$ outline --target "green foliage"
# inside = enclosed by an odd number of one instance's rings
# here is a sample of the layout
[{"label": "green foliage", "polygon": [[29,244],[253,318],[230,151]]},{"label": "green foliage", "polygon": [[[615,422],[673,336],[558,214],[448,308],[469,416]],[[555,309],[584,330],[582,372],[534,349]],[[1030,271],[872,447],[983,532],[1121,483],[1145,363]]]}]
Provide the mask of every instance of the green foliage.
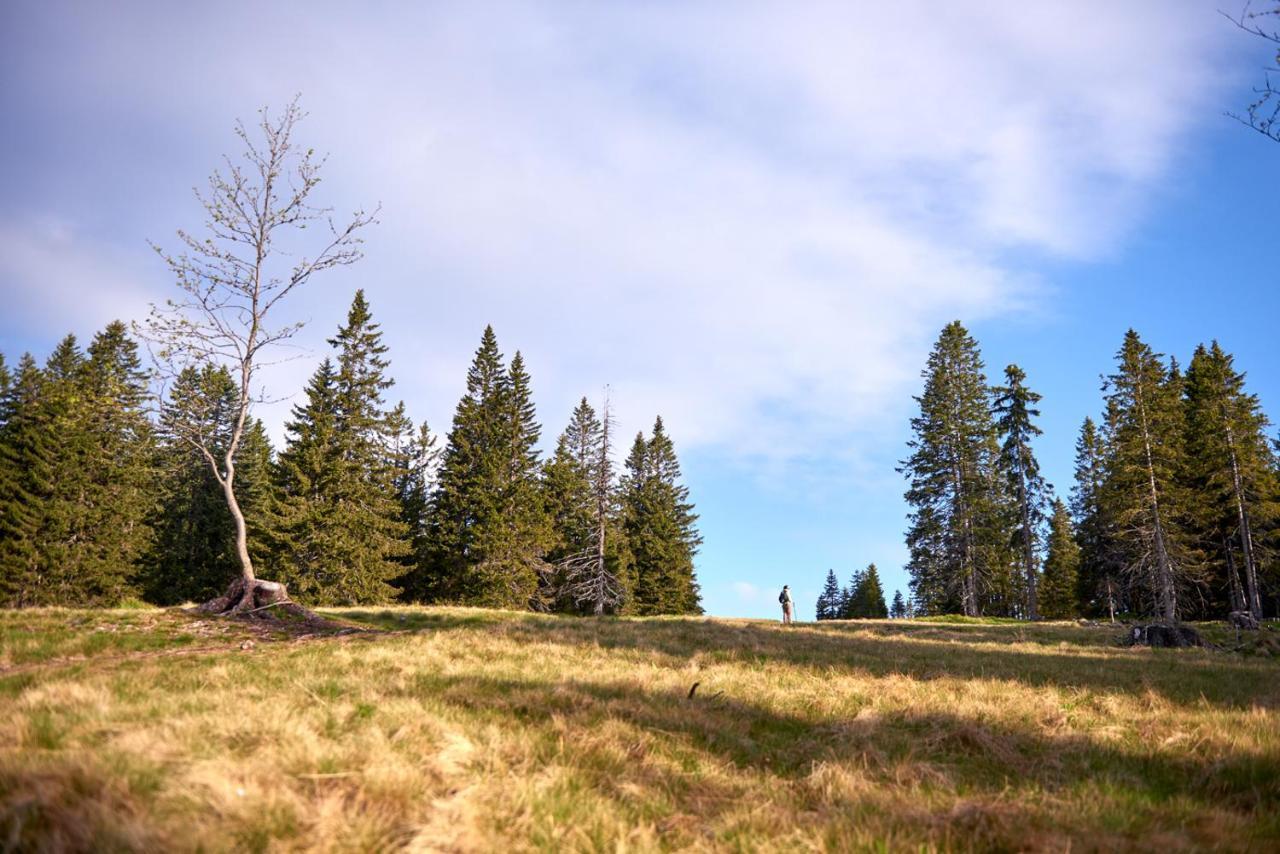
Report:
[{"label": "green foliage", "polygon": [[849,585],[842,595],[836,618],[841,619],[883,619],[889,616],[881,583],[876,566],[873,562],[864,570],[854,574]]},{"label": "green foliage", "polygon": [[1208,348],[1201,344],[1196,350],[1185,378],[1186,480],[1190,490],[1190,533],[1202,564],[1201,614],[1218,614],[1228,610],[1250,611],[1257,619],[1262,617],[1262,590],[1264,568],[1274,563],[1275,551],[1271,541],[1280,521],[1275,458],[1266,435],[1269,423],[1257,397],[1244,391],[1244,374],[1235,370],[1232,359],[1214,340]]},{"label": "green foliage", "polygon": [[132,580],[150,544],[151,532],[147,522],[154,497],[151,489],[154,439],[145,411],[146,383],[135,345],[120,322],[113,322],[93,339],[86,358],[70,335],[57,346],[43,370],[25,356],[5,395],[3,428],[0,432],[0,483],[7,498],[0,510],[0,583],[5,600],[12,605],[65,604],[112,605],[132,593]]},{"label": "green foliage", "polygon": [[1005,371],[1006,385],[993,389],[995,397],[993,407],[998,429],[1003,441],[1000,454],[1000,468],[1005,477],[1012,516],[1012,532],[1010,545],[1021,565],[1020,585],[1024,594],[1022,615],[1030,619],[1037,619],[1037,584],[1042,537],[1049,490],[1030,443],[1043,432],[1032,420],[1041,414],[1035,407],[1042,397],[1025,385],[1026,374],[1016,365],[1010,364]]},{"label": "green foliage", "polygon": [[[141,584],[149,601],[167,605],[188,601],[204,601],[222,593],[241,570],[234,549],[235,527],[221,486],[215,477],[209,459],[191,442],[192,437],[203,436],[215,463],[220,465],[231,437],[239,392],[227,368],[207,365],[202,368],[188,367],[176,377],[158,424],[158,502],[152,515],[156,537]],[[236,492],[249,529],[251,555],[256,565],[269,563],[265,544],[272,498],[271,446],[261,422],[252,419],[246,428],[236,455]]]},{"label": "green foliage", "polygon": [[916,399],[921,411],[910,421],[914,436],[908,444],[911,453],[900,469],[910,481],[905,498],[912,509],[907,541],[911,556],[908,565],[914,599],[923,614],[961,611],[973,617],[990,609],[1010,611],[1017,595],[1012,583],[1012,561],[1007,506],[998,472],[1000,452],[992,410],[992,401],[977,343],[957,320],[943,329],[923,372],[926,388]]},{"label": "green foliage", "polygon": [[621,509],[611,454],[612,423],[606,408],[602,419],[584,397],[572,414],[570,422],[558,440],[555,453],[544,468],[543,487],[554,541],[547,557],[550,568],[543,577],[539,596],[544,607],[595,613],[619,613],[631,599],[630,554],[622,527]]},{"label": "green foliage", "polygon": [[1120,583],[1123,575],[1114,519],[1108,515],[1111,509],[1103,501],[1108,455],[1104,439],[1091,418],[1085,417],[1075,448],[1075,482],[1072,488],[1070,509],[1075,523],[1076,540],[1080,550],[1076,597],[1081,611],[1090,616],[1108,615],[1113,618],[1116,613],[1128,610],[1127,589]]},{"label": "green foliage", "polygon": [[346,323],[329,343],[338,350],[336,364],[326,358],[307,387],[307,404],[295,407],[277,472],[281,497],[278,523],[275,531],[277,575],[299,599],[317,604],[350,604],[388,602],[398,591],[389,583],[405,573],[402,559],[411,552],[410,531],[396,493],[394,455],[388,452],[393,431],[402,428],[385,410],[381,394],[393,384],[384,372],[388,366],[378,324],[374,323],[362,291],[356,293]]},{"label": "green foliage", "polygon": [[1080,562],[1080,549],[1077,545],[1068,510],[1062,501],[1055,500],[1049,524],[1050,530],[1043,576],[1038,590],[1039,602],[1039,615],[1047,619],[1063,619],[1075,617],[1077,613],[1077,575]]},{"label": "green foliage", "polygon": [[703,540],[696,527],[697,517],[687,489],[681,482],[681,475],[673,444],[667,435],[662,419],[657,417],[650,439],[638,433],[625,463],[626,473],[622,480],[625,533],[634,561],[634,611],[640,615],[702,613],[699,589],[692,560]]},{"label": "green foliage", "polygon": [[1117,371],[1108,377],[1104,439],[1107,450],[1106,476],[1100,496],[1103,514],[1124,534],[1116,540],[1122,566],[1128,577],[1133,604],[1169,621],[1178,618],[1178,592],[1192,581],[1193,560],[1188,550],[1184,516],[1188,503],[1181,480],[1185,467],[1183,410],[1181,404],[1182,378],[1175,364],[1166,370],[1159,356],[1130,329],[1117,356]]},{"label": "green foliage", "polygon": [[536,601],[540,576],[544,571],[552,533],[539,483],[539,464],[536,446],[540,431],[533,408],[529,377],[518,352],[507,371],[492,328],[487,326],[467,376],[467,390],[456,409],[437,485],[430,534],[430,556],[419,583],[425,598],[493,607],[525,608]]},{"label": "green foliage", "polygon": [[900,590],[895,590],[895,592],[889,614],[892,619],[903,619],[909,617],[909,611]]},{"label": "green foliage", "polygon": [[824,585],[816,604],[816,620],[839,619],[843,598],[837,577],[833,569],[829,569]]}]

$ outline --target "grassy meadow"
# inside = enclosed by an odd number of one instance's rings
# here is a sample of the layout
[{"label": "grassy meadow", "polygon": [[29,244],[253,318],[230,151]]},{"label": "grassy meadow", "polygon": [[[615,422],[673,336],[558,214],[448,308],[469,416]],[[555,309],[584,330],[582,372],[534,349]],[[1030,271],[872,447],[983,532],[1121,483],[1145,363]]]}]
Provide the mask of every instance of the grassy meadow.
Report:
[{"label": "grassy meadow", "polygon": [[[1127,649],[1116,645],[1119,628],[939,621],[796,624],[721,619],[582,619],[446,608],[329,610],[331,617],[377,631],[311,638],[169,610],[38,610],[0,613],[0,848],[22,850],[792,850],[1275,850],[1280,844],[1280,657],[1224,651]],[[1215,626],[1216,640],[1234,644],[1235,634]]]}]

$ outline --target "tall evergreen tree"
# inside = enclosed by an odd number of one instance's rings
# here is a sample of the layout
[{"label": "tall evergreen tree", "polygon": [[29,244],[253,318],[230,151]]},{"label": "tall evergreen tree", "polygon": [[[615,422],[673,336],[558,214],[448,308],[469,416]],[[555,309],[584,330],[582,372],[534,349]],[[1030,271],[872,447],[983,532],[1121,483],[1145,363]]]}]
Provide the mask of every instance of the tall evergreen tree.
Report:
[{"label": "tall evergreen tree", "polygon": [[877,568],[873,562],[863,571],[856,576],[847,608],[847,618],[876,619],[888,618],[888,611]]},{"label": "tall evergreen tree", "polygon": [[50,399],[43,394],[47,378],[28,352],[23,355],[4,401],[5,425],[0,434],[0,495],[5,496],[0,506],[0,591],[6,605],[13,607],[34,605],[49,601],[45,593],[45,576],[39,550],[41,527],[47,505],[53,495],[58,436],[50,428]]},{"label": "tall evergreen tree", "polygon": [[628,457],[622,486],[626,537],[634,559],[634,604],[638,614],[702,614],[693,560],[702,541],[696,526],[697,517],[687,489],[681,482],[681,475],[673,444],[667,435],[662,419],[657,417],[650,439],[638,434]]},{"label": "tall evergreen tree", "polygon": [[890,617],[894,619],[906,619],[909,615],[909,611],[900,590],[895,590],[895,592],[890,610]]},{"label": "tall evergreen tree", "polygon": [[415,430],[402,401],[388,416],[390,443],[387,450],[389,463],[393,471],[393,488],[400,510],[400,518],[407,528],[410,548],[402,560],[406,571],[394,584],[401,589],[402,598],[410,601],[421,600],[426,592],[418,587],[422,579],[420,570],[430,558],[430,524],[433,505],[433,491],[442,453],[436,436],[425,421]]},{"label": "tall evergreen tree", "polygon": [[487,326],[467,377],[467,392],[458,404],[442,462],[431,530],[431,558],[422,585],[428,596],[490,607],[525,608],[535,603],[550,538],[550,528],[539,491],[537,442],[540,432],[534,412],[528,374],[518,353],[507,371],[492,328]]},{"label": "tall evergreen tree", "polygon": [[402,559],[411,551],[410,534],[397,499],[393,461],[387,451],[392,427],[381,394],[394,383],[386,374],[387,362],[378,324],[374,323],[362,290],[356,292],[346,323],[329,343],[338,350],[336,363],[326,360],[311,380],[306,405],[294,409],[294,420],[288,426],[289,442],[280,457],[279,480],[282,495],[280,577],[297,594],[317,604],[329,605],[385,602],[398,592],[390,582],[404,574]]},{"label": "tall evergreen tree", "polygon": [[93,338],[87,359],[70,335],[56,347],[43,371],[36,370],[33,360],[25,357],[5,406],[8,415],[0,446],[0,481],[9,497],[2,512],[0,554],[6,596],[12,604],[111,605],[133,592],[133,580],[152,537],[147,521],[154,496],[152,489],[153,432],[145,415],[146,383],[134,344],[117,321]]},{"label": "tall evergreen tree", "polygon": [[629,598],[628,553],[624,546],[612,455],[612,420],[607,399],[600,418],[584,397],[558,442],[555,456],[546,468],[545,484],[548,494],[556,544],[552,553],[554,598],[560,605],[598,615],[618,612]]},{"label": "tall evergreen tree", "polygon": [[1106,512],[1117,526],[1119,546],[1126,568],[1141,597],[1161,620],[1178,619],[1178,586],[1186,581],[1189,573],[1184,532],[1181,525],[1180,504],[1183,508],[1180,480],[1185,464],[1180,372],[1164,369],[1159,356],[1130,329],[1117,356],[1117,371],[1108,378],[1106,432],[1105,441],[1109,456],[1102,500]]},{"label": "tall evergreen tree", "polygon": [[1266,434],[1269,423],[1256,396],[1244,391],[1244,374],[1234,369],[1233,359],[1214,341],[1209,348],[1198,346],[1186,374],[1186,427],[1188,474],[1194,497],[1194,532],[1206,557],[1212,579],[1225,581],[1231,609],[1247,611],[1258,620],[1262,618],[1261,568],[1266,550],[1266,534],[1275,528],[1277,519],[1275,461]]},{"label": "tall evergreen tree", "polygon": [[910,421],[915,436],[909,443],[911,454],[900,470],[910,479],[906,499],[913,509],[907,539],[910,555],[908,566],[915,602],[926,614],[960,610],[971,617],[982,613],[990,592],[1008,588],[1009,539],[998,475],[999,448],[989,392],[977,343],[957,320],[944,328],[924,369],[925,389],[917,399],[921,413]]},{"label": "tall evergreen tree", "polygon": [[827,574],[825,583],[816,604],[816,620],[823,620],[837,619],[840,610],[841,598],[841,592],[836,574],[833,569],[829,569]]},{"label": "tall evergreen tree", "polygon": [[1018,365],[1010,364],[1005,370],[1006,384],[995,389],[994,409],[1000,434],[1003,439],[1000,461],[1016,515],[1012,544],[1020,559],[1025,588],[1024,617],[1033,620],[1038,618],[1036,588],[1039,570],[1039,555],[1049,491],[1031,446],[1032,440],[1043,432],[1032,420],[1041,414],[1035,406],[1042,396],[1025,386],[1026,375]]},{"label": "tall evergreen tree", "polygon": [[1077,600],[1084,613],[1094,615],[1107,613],[1114,622],[1116,612],[1128,609],[1125,591],[1121,583],[1122,567],[1116,540],[1114,521],[1106,515],[1109,510],[1103,503],[1103,494],[1106,481],[1108,456],[1103,437],[1092,420],[1085,417],[1075,448],[1075,483],[1072,488],[1070,509],[1073,517],[1080,556],[1077,579]]},{"label": "tall evergreen tree", "polygon": [[1074,617],[1077,612],[1077,574],[1080,562],[1080,549],[1077,544],[1067,508],[1061,500],[1055,500],[1049,524],[1050,529],[1047,553],[1042,581],[1038,590],[1040,615],[1047,619],[1063,619]]}]

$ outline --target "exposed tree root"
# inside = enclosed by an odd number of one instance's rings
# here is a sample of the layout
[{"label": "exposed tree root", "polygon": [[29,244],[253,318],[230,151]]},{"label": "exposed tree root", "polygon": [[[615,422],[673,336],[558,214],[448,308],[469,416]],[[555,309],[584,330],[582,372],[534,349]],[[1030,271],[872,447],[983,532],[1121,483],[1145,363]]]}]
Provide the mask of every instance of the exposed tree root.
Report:
[{"label": "exposed tree root", "polygon": [[247,586],[243,578],[237,578],[223,595],[197,606],[197,612],[209,615],[266,622],[295,630],[301,629],[313,633],[333,634],[359,632],[365,630],[323,617],[291,600],[284,584],[256,579]]}]

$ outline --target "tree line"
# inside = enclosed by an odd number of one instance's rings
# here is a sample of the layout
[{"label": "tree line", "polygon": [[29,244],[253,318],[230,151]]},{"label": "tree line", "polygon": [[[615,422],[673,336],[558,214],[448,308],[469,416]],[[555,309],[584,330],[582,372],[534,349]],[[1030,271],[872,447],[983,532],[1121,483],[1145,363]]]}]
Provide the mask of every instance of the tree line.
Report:
[{"label": "tree line", "polygon": [[[834,570],[829,570],[816,604],[816,620],[839,620],[873,618],[886,618],[890,615],[876,565],[872,563],[863,570],[854,572],[846,587],[841,587]],[[897,594],[894,605],[901,605],[901,595]]]},{"label": "tree line", "polygon": [[918,614],[958,613],[1035,619],[1134,614],[1167,620],[1219,618],[1237,610],[1259,619],[1276,613],[1280,578],[1280,473],[1269,421],[1232,358],[1215,342],[1197,347],[1186,369],[1155,351],[1132,330],[1126,332],[1113,372],[1104,378],[1102,415],[1084,419],[1076,445],[1075,482],[1066,501],[1043,479],[1033,448],[1040,399],[1017,364],[1006,367],[1002,385],[988,385],[978,343],[958,321],[945,326],[929,357],[907,457],[899,470],[908,478],[910,610]]},{"label": "tree line", "polygon": [[[675,614],[702,613],[693,561],[700,544],[696,514],[663,420],[636,436],[620,472],[616,466],[614,429],[607,398],[598,409],[582,398],[549,458],[543,458],[529,372],[520,352],[506,361],[492,329],[486,327],[467,375],[467,385],[444,442],[423,422],[415,426],[402,402],[390,406],[387,347],[361,290],[286,425],[285,445],[276,453],[260,420],[249,417],[231,458],[252,561],[301,600],[316,605],[437,602],[583,613]],[[183,366],[157,400],[128,328],[117,321],[95,336],[86,352],[68,335],[42,366],[28,353],[11,370],[0,353],[0,596],[6,606],[108,606],[136,597],[162,605],[216,597],[237,575],[236,526],[209,458],[220,460],[235,431],[241,385],[226,367],[209,363]]]}]

